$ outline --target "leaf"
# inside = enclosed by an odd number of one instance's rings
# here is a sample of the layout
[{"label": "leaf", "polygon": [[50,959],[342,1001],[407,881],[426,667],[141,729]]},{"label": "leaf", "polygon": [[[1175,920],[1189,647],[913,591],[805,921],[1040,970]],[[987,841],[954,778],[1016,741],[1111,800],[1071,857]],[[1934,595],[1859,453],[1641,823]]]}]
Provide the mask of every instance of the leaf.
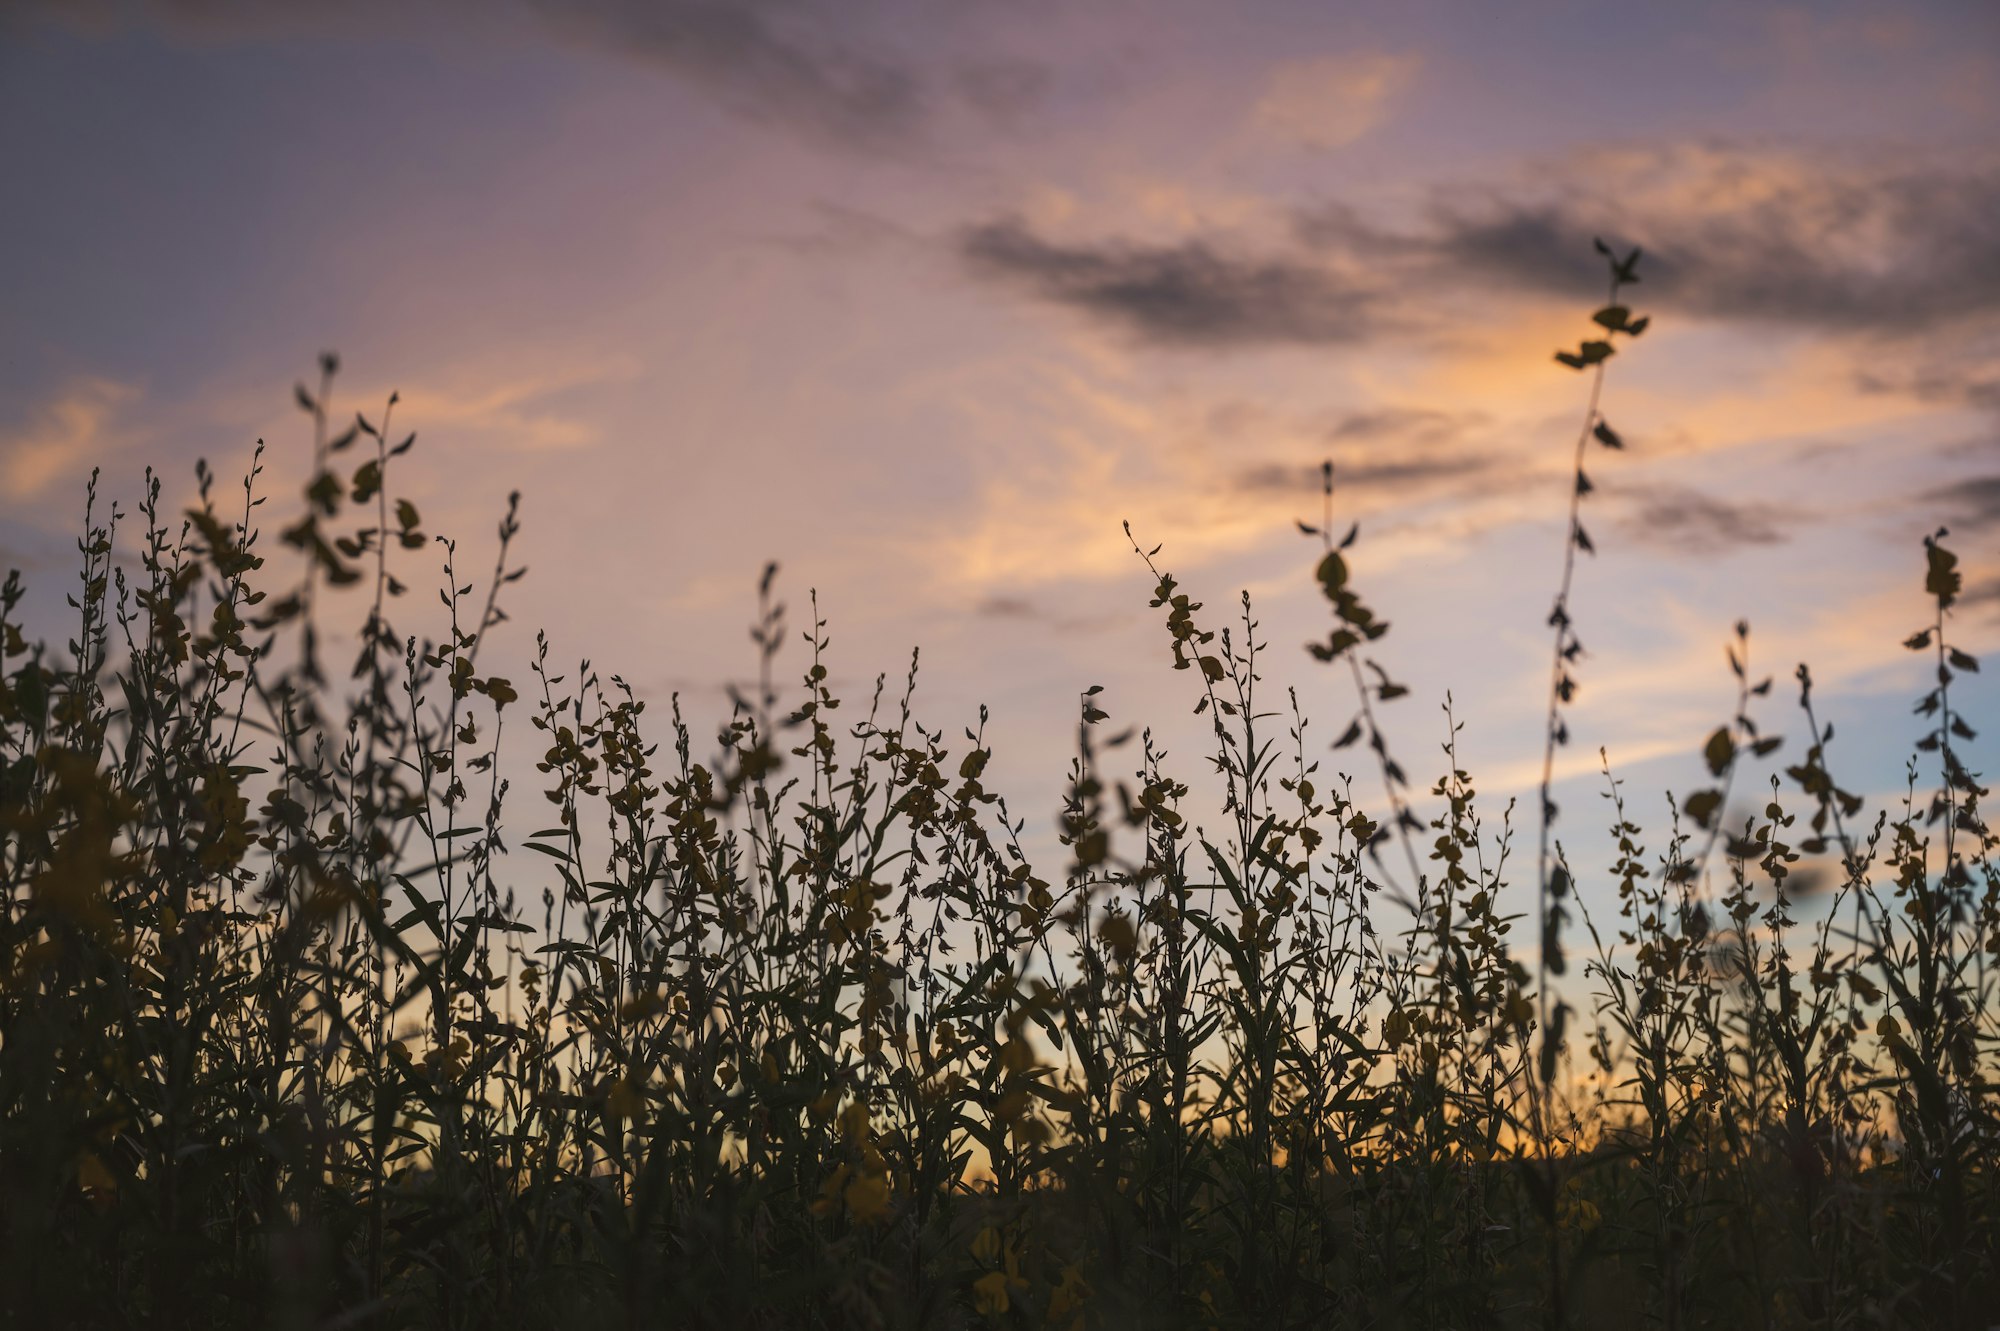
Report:
[{"label": "leaf", "polygon": [[1350,724],[1346,731],[1330,746],[1336,750],[1348,747],[1355,743],[1362,735],[1362,723],[1357,719]]},{"label": "leaf", "polygon": [[1079,867],[1088,869],[1104,862],[1108,855],[1108,833],[1101,828],[1085,834],[1076,843],[1076,862]]},{"label": "leaf", "polygon": [[1598,310],[1591,317],[1594,322],[1610,331],[1622,331],[1627,327],[1631,311],[1627,306],[1614,304]]},{"label": "leaf", "polygon": [[1581,370],[1585,368],[1587,363],[1581,356],[1565,351],[1558,351],[1555,355],[1555,360],[1573,369]]},{"label": "leaf", "polygon": [[1930,645],[1931,637],[1931,629],[1925,629],[1904,640],[1902,645],[1908,649],[1915,651],[1925,650]]},{"label": "leaf", "polygon": [[1926,538],[1927,565],[1926,592],[1937,599],[1940,608],[1948,608],[1959,595],[1962,585],[1961,576],[1957,569],[1957,556],[1939,544],[1937,538]]},{"label": "leaf", "polygon": [[1719,790],[1707,789],[1690,794],[1683,802],[1683,809],[1701,829],[1707,830],[1711,828],[1722,801],[1722,795]]},{"label": "leaf", "polygon": [[1712,775],[1719,777],[1729,767],[1735,756],[1735,743],[1727,728],[1719,728],[1708,738],[1703,751],[1704,759]]},{"label": "leaf", "polygon": [[1947,653],[1950,664],[1958,670],[1977,673],[1980,669],[1976,658],[1956,648],[1948,648]]},{"label": "leaf", "polygon": [[363,503],[373,498],[380,490],[382,483],[382,470],[378,460],[370,459],[357,469],[354,476],[351,496],[354,503]]},{"label": "leaf", "polygon": [[330,472],[321,472],[307,488],[306,494],[309,501],[325,515],[330,517],[336,513],[342,488],[337,478]]},{"label": "leaf", "polygon": [[1210,655],[1206,655],[1199,658],[1201,668],[1207,680],[1214,682],[1219,682],[1225,678],[1225,670],[1223,665],[1217,657]]},{"label": "leaf", "polygon": [[1621,437],[1604,421],[1600,420],[1593,429],[1593,435],[1603,446],[1614,449],[1623,449],[1624,445]]},{"label": "leaf", "polygon": [[1323,662],[1331,661],[1360,642],[1360,637],[1350,629],[1343,628],[1334,631],[1326,643],[1314,643],[1308,645],[1308,651],[1314,658]]},{"label": "leaf", "polygon": [[1320,561],[1315,572],[1316,580],[1321,584],[1324,594],[1330,599],[1336,598],[1347,582],[1349,574],[1344,560],[1337,551],[1330,551]]},{"label": "leaf", "polygon": [[1538,1067],[1541,1081],[1545,1086],[1552,1083],[1557,1067],[1557,1062],[1564,1040],[1564,1031],[1568,1010],[1566,1005],[1558,1004],[1551,1014],[1549,1028],[1545,1035],[1539,1054]]}]

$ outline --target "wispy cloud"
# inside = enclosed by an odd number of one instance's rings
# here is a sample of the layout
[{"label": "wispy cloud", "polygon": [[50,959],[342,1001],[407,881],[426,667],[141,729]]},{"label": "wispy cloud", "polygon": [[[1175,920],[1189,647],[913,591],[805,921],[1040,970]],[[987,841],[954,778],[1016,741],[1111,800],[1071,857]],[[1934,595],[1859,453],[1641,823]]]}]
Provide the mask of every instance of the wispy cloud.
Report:
[{"label": "wispy cloud", "polygon": [[1968,586],[1958,600],[1962,606],[1992,607],[1996,612],[2000,612],[2000,576],[1993,576],[1975,582]]},{"label": "wispy cloud", "polygon": [[1711,318],[1872,332],[1907,333],[1931,329],[1939,322],[2000,314],[2000,163],[1916,159],[1860,160],[1709,145],[1671,144],[1583,153],[1511,184],[1475,192],[1461,187],[1438,195],[1425,227],[1403,231],[1375,228],[1341,205],[1304,210],[1297,220],[1298,235],[1321,250],[1397,263],[1419,273],[1476,273],[1511,285],[1568,296],[1588,296],[1595,275],[1575,261],[1597,235],[1648,249],[1645,295],[1649,304]]},{"label": "wispy cloud", "polygon": [[1204,238],[1169,245],[1126,242],[1066,243],[1049,240],[1019,218],[1004,218],[968,228],[957,238],[960,257],[974,273],[1052,303],[1067,306],[1140,341],[1157,345],[1213,349],[1278,344],[1320,345],[1356,341],[1379,328],[1374,294],[1318,264],[1279,257],[1241,257]]},{"label": "wispy cloud", "polygon": [[[1054,239],[1014,215],[972,226],[957,235],[959,256],[974,272],[1076,310],[1151,344],[1180,346],[1321,345],[1456,326],[1468,283],[1585,302],[1602,292],[1602,271],[1590,258],[1594,238],[1647,249],[1640,295],[1648,309],[1718,321],[1908,340],[1945,326],[1986,328],[2000,321],[2000,161],[1966,163],[1916,158],[1876,161],[1685,144],[1587,152],[1521,172],[1497,185],[1439,188],[1414,222],[1383,225],[1343,202],[1301,207],[1290,216],[1292,245],[1248,242],[1235,230],[1193,228],[1170,244],[1115,237],[1079,242]],[[1978,406],[1997,403],[1990,365],[1975,357],[1932,386]]]},{"label": "wispy cloud", "polygon": [[518,452],[563,452],[591,447],[599,441],[599,430],[586,414],[565,411],[560,400],[564,394],[630,379],[638,372],[638,363],[630,356],[567,360],[554,354],[538,359],[513,352],[442,370],[433,381],[436,386],[406,395],[411,413],[430,431],[449,430]]},{"label": "wispy cloud", "polygon": [[1039,612],[1034,604],[1025,598],[1000,595],[992,595],[981,600],[976,608],[981,615],[1005,619],[1022,619],[1035,617]]},{"label": "wispy cloud", "polygon": [[1366,52],[1286,62],[1274,68],[1250,118],[1259,133],[1315,149],[1336,149],[1361,138],[1380,123],[1388,107],[1407,87],[1422,62],[1413,55]]},{"label": "wispy cloud", "polygon": [[136,387],[97,376],[74,379],[35,409],[23,423],[0,433],[0,471],[8,496],[16,502],[39,499],[58,480],[78,477],[91,465],[105,461],[124,441],[123,411],[139,396]]},{"label": "wispy cloud", "polygon": [[2000,524],[2000,475],[1987,475],[1963,479],[1934,489],[1922,496],[1928,503],[1943,510],[1952,525],[1970,528],[1985,528]]},{"label": "wispy cloud", "polygon": [[1727,499],[1685,486],[1653,486],[1630,496],[1630,505],[1620,524],[1624,534],[1643,543],[1685,554],[1722,555],[1747,546],[1774,545],[1789,539],[1787,525],[1791,518],[1782,510],[1768,504]]},{"label": "wispy cloud", "polygon": [[1449,412],[1431,408],[1386,406],[1343,415],[1325,432],[1329,442],[1390,443],[1398,445],[1436,446],[1460,440],[1470,432],[1489,423],[1485,414],[1476,412]]},{"label": "wispy cloud", "polygon": [[[813,25],[811,8],[793,7],[788,15],[772,6],[732,0],[530,0],[531,8],[558,34],[651,61],[710,90],[732,109],[753,118],[779,121],[833,138],[879,145],[911,136],[925,121],[932,94],[916,67],[839,42],[824,30],[831,24]],[[981,85],[993,97],[1001,94],[990,82]]]},{"label": "wispy cloud", "polygon": [[1014,125],[1035,110],[1045,101],[1054,82],[1052,72],[1047,66],[1026,59],[989,56],[963,61],[952,72],[948,84],[959,100],[993,123],[1004,126]]},{"label": "wispy cloud", "polygon": [[[298,0],[22,0],[18,12],[53,19],[85,31],[102,32],[137,24],[164,26],[218,40],[332,32],[402,30],[483,37],[533,32],[646,62],[706,91],[735,114],[778,124],[820,140],[870,147],[895,147],[920,135],[938,101],[929,69],[856,39],[855,10],[847,5],[804,3],[776,4],[747,0],[503,0],[498,5],[449,0],[427,6],[402,6],[387,0],[349,0],[337,5]],[[962,100],[992,115],[1009,106],[1017,113],[1041,91],[1025,70],[990,60],[963,70],[950,83]]]},{"label": "wispy cloud", "polygon": [[[1372,461],[1336,467],[1337,485],[1344,496],[1354,491],[1380,492],[1406,500],[1452,488],[1459,483],[1471,483],[1488,474],[1496,462],[1493,457],[1470,453]],[[1320,485],[1320,463],[1299,464],[1265,463],[1241,469],[1236,475],[1236,485],[1239,490],[1303,497],[1312,495]]]}]

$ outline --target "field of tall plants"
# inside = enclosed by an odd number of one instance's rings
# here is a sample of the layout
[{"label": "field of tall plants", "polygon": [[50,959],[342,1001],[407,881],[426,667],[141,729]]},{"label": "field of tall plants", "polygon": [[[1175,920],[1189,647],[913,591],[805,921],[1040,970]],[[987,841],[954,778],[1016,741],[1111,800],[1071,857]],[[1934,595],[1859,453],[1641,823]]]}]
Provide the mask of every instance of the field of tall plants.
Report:
[{"label": "field of tall plants", "polygon": [[[1999,871],[1955,683],[1979,666],[1953,635],[1962,577],[1942,531],[1910,550],[1913,752],[1904,799],[1872,808],[1815,707],[1810,674],[1762,679],[1738,626],[1736,711],[1687,741],[1713,778],[1642,828],[1606,769],[1611,875],[1570,862],[1556,833],[1598,816],[1550,794],[1583,657],[1569,589],[1588,570],[1590,473],[1623,448],[1602,391],[1648,323],[1627,302],[1640,259],[1601,248],[1609,297],[1556,367],[1580,387],[1566,533],[1552,566],[1540,807],[1497,813],[1449,746],[1431,772],[1394,743],[1388,624],[1363,600],[1332,464],[1306,534],[1329,619],[1310,651],[1344,732],[1309,724],[1299,697],[1262,686],[1271,651],[1249,600],[1206,605],[1143,540],[1132,547],[1173,669],[1213,746],[1196,760],[1111,724],[1095,690],[1081,692],[1055,856],[983,778],[998,735],[924,721],[909,677],[836,697],[820,612],[788,618],[767,570],[754,629],[757,679],[716,734],[539,638],[527,672],[494,673],[519,555],[515,512],[477,552],[436,536],[396,488],[407,437],[396,406],[337,412],[334,359],[297,395],[314,437],[302,505],[267,520],[265,452],[241,479],[201,470],[195,506],[170,512],[152,474],[132,513],[90,497],[66,644],[31,642],[18,572],[0,593],[0,1309],[19,1327],[1984,1327],[2000,1318]],[[1835,868],[1809,900],[1790,881],[1812,859]],[[1750,767],[1770,756],[1783,776],[1753,792]]]}]

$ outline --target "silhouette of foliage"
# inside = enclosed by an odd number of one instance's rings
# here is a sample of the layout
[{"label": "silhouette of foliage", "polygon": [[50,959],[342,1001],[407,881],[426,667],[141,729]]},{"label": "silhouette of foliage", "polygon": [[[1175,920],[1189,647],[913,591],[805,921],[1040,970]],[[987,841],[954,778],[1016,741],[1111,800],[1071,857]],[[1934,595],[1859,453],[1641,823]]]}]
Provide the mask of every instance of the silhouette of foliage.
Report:
[{"label": "silhouette of foliage", "polygon": [[[1356,590],[1365,551],[1325,467],[1313,573],[1332,620],[1309,656],[1348,675],[1354,712],[1334,737],[1262,683],[1270,651],[1246,593],[1223,621],[1135,539],[1222,801],[1203,809],[1151,730],[1108,731],[1113,703],[1084,690],[1058,824],[1062,862],[1035,864],[989,770],[986,712],[956,741],[915,714],[916,663],[857,702],[834,691],[818,602],[800,633],[765,570],[753,632],[759,680],[710,741],[587,661],[568,665],[539,637],[529,679],[491,672],[519,526],[510,505],[481,578],[400,498],[396,401],[337,426],[332,357],[296,396],[314,435],[303,506],[277,533],[295,577],[267,565],[261,444],[238,496],[200,466],[197,502],[176,516],[150,472],[134,519],[89,492],[65,649],[29,641],[18,572],[0,587],[0,1299],[9,1325],[99,1327],[972,1326],[1979,1326],[2000,1299],[2000,1007],[2000,876],[1956,681],[1980,666],[1952,634],[1964,576],[1942,530],[1924,542],[1921,723],[1901,805],[1873,810],[1845,786],[1802,665],[1803,752],[1746,816],[1730,800],[1779,739],[1758,724],[1747,624],[1732,638],[1733,716],[1690,744],[1710,778],[1649,835],[1605,767],[1615,865],[1587,894],[1554,832],[1553,771],[1582,652],[1570,611],[1590,446],[1627,447],[1599,410],[1608,361],[1648,325],[1621,300],[1640,258],[1601,246],[1610,288],[1588,337],[1556,359],[1591,380],[1570,474],[1532,879],[1517,871],[1513,811],[1482,812],[1447,703],[1440,773],[1421,786],[1390,747],[1387,625]],[[442,573],[433,636],[409,636],[422,562]],[[1377,816],[1339,764],[1353,757],[1383,789]],[[1564,932],[1588,935],[1580,976],[1568,972]],[[542,799],[516,794],[531,757]]]}]

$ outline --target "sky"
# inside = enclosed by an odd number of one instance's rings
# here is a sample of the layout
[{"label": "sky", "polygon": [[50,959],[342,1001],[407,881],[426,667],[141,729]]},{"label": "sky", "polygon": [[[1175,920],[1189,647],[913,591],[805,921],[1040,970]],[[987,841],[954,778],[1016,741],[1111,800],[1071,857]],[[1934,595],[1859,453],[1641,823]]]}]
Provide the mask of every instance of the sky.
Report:
[{"label": "sky", "polygon": [[[1645,249],[1631,303],[1654,324],[1610,363],[1603,410],[1628,447],[1594,453],[1573,614],[1586,649],[1558,796],[1590,824],[1602,746],[1645,822],[1700,783],[1700,743],[1734,708],[1724,644],[1749,620],[1754,672],[1779,681],[1758,715],[1799,754],[1794,667],[1811,662],[1842,783],[1884,798],[1900,792],[1927,666],[1897,644],[1925,622],[1922,537],[1945,525],[1968,573],[1954,634],[1968,652],[2000,644],[2000,10],[1989,4],[1286,3],[808,0],[516,0],[451,3],[13,0],[0,19],[0,564],[22,568],[54,635],[90,467],[129,505],[149,464],[186,492],[198,457],[230,477],[267,438],[273,489],[295,494],[311,450],[291,393],[324,349],[341,353],[337,409],[375,412],[393,389],[419,442],[393,486],[482,568],[509,491],[522,492],[524,563],[493,653],[524,661],[534,634],[713,725],[755,661],[746,631],[767,560],[800,628],[817,588],[836,687],[859,696],[922,649],[919,715],[953,736],[991,707],[992,781],[1045,845],[1086,686],[1118,725],[1153,725],[1192,778],[1203,738],[1125,521],[1221,627],[1248,590],[1266,638],[1265,697],[1295,686],[1322,746],[1353,714],[1348,682],[1302,650],[1328,626],[1297,519],[1318,520],[1318,465],[1333,459],[1356,585],[1393,627],[1375,656],[1412,690],[1382,720],[1420,787],[1437,771],[1449,690],[1463,765],[1491,803],[1533,799],[1572,451],[1588,384],[1551,357],[1586,334],[1604,285],[1592,238]],[[1992,672],[1962,682],[1974,769],[2000,769]],[[1376,799],[1362,749],[1316,755]],[[437,579],[426,551],[404,580]]]}]

